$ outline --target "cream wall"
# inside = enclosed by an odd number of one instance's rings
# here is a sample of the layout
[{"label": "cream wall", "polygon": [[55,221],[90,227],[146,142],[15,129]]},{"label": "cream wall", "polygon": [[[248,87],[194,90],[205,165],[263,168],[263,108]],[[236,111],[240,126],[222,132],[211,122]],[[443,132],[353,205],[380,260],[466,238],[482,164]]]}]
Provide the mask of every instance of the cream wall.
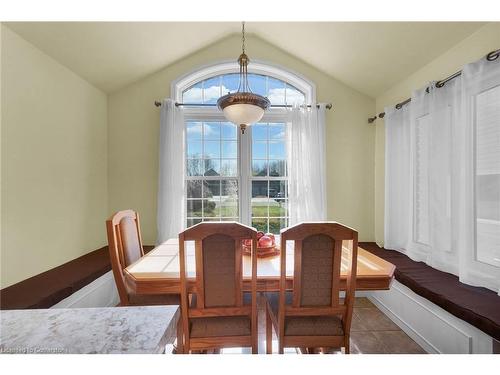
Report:
[{"label": "cream wall", "polygon": [[1,30],[1,143],[1,288],[5,287],[68,261],[106,244],[104,220],[107,216],[107,101],[106,95],[2,25]]},{"label": "cream wall", "polygon": [[[434,60],[376,98],[377,113],[383,112],[386,106],[394,105],[410,97],[412,90],[418,89],[430,81],[442,79],[461,69],[466,64],[477,60],[493,50],[500,48],[500,23],[489,23]],[[375,154],[375,240],[379,245],[383,245],[384,233],[384,143],[384,123],[383,119],[376,119]]]},{"label": "cream wall", "polygon": [[[236,59],[240,51],[240,35],[233,35],[203,49],[113,94],[108,97],[109,201],[110,212],[127,208],[137,209],[140,213],[144,244],[155,244],[156,231],[159,111],[153,104],[154,100],[170,96],[170,85],[173,80],[201,66],[223,60]],[[327,161],[328,219],[339,221],[358,229],[360,240],[374,241],[374,144],[375,128],[367,125],[367,117],[371,116],[375,108],[375,101],[257,37],[250,35],[247,39],[247,50],[251,58],[265,61],[280,65],[301,74],[314,82],[317,88],[317,101],[334,103],[333,111],[327,111]]]}]

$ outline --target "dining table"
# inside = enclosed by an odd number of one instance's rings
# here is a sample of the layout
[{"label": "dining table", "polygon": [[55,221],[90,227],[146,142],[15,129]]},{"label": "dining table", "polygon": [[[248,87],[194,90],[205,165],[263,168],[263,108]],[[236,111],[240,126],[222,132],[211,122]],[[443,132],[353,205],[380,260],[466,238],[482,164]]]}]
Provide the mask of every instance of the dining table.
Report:
[{"label": "dining table", "polygon": [[[180,282],[179,245],[178,238],[171,238],[164,242],[124,269],[124,274],[128,287],[138,294],[180,294],[181,289]],[[356,290],[365,291],[389,290],[396,266],[358,246],[356,285]],[[257,259],[257,290],[262,292],[267,291],[279,291],[280,267],[280,255]],[[195,255],[194,242],[188,240],[185,247],[188,288],[191,292],[195,292],[196,286]],[[294,259],[293,254],[293,241],[287,241],[286,248],[286,290],[293,290]],[[243,256],[243,291],[251,291],[251,256]],[[348,248],[344,246],[342,255],[341,270],[341,281],[340,288],[345,291],[348,262]],[[276,236],[276,242],[279,247],[279,236]]]}]

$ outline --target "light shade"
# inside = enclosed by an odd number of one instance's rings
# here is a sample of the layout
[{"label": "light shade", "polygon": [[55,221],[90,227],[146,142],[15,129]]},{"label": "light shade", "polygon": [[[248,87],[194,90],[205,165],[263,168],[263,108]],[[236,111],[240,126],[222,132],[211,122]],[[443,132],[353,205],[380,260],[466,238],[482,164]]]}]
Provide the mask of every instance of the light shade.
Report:
[{"label": "light shade", "polygon": [[264,109],[256,105],[250,104],[233,104],[224,108],[223,111],[224,115],[229,121],[238,125],[250,125],[259,121],[260,121],[264,114]]},{"label": "light shade", "polygon": [[218,99],[217,104],[224,114],[227,119],[237,125],[239,125],[243,133],[247,125],[250,125],[261,120],[264,114],[264,111],[269,107],[270,103],[269,99],[259,95],[249,92],[237,92],[225,95]]}]

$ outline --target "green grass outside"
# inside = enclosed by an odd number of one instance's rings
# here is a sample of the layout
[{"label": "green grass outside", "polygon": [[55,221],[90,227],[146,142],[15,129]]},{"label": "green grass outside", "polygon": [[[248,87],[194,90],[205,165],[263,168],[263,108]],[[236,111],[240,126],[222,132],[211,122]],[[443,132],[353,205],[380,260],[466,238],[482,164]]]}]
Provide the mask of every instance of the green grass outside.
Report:
[{"label": "green grass outside", "polygon": [[[275,234],[279,234],[281,228],[283,219],[279,219],[278,217],[286,216],[286,208],[278,205],[269,206],[269,231]],[[267,217],[268,215],[267,206],[252,206],[252,226],[260,231],[267,232]],[[237,217],[238,215],[237,209],[233,206],[220,206],[211,211],[205,211],[205,217]],[[190,213],[190,216],[199,217],[202,215],[201,210]]]}]

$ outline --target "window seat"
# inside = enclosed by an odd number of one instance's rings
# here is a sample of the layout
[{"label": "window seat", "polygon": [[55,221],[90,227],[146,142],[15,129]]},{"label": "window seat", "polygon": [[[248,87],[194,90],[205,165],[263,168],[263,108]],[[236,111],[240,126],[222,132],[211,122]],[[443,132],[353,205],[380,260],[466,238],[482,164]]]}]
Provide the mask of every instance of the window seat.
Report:
[{"label": "window seat", "polygon": [[[108,247],[106,246],[94,251],[93,251],[59,266],[10,286],[0,290],[0,309],[27,309],[48,308],[66,298],[111,270]],[[144,246],[144,251],[148,253],[154,246]]]},{"label": "window seat", "polygon": [[500,297],[494,292],[485,288],[471,286],[460,282],[457,276],[437,270],[421,262],[414,261],[407,256],[397,251],[381,248],[373,242],[360,242],[358,246],[390,262],[396,266],[395,275],[396,280],[405,285],[417,294],[432,302],[453,315],[469,323],[497,340],[500,340]]}]

